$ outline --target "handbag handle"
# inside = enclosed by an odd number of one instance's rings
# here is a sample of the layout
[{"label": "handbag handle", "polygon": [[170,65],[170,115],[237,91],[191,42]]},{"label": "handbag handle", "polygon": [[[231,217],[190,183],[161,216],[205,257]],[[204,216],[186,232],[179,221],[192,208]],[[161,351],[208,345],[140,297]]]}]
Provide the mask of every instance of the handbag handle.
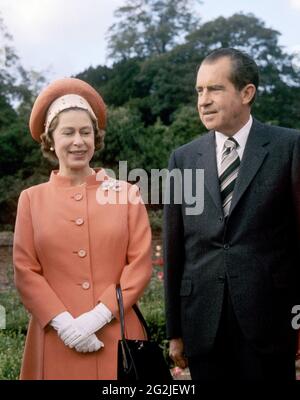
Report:
[{"label": "handbag handle", "polygon": [[[124,309],[122,292],[120,284],[116,284],[116,293],[118,304],[120,319],[121,330],[121,334],[122,340],[125,340],[125,316]],[[145,331],[148,338],[149,341],[151,337],[150,333],[149,328],[141,312],[136,304],[135,303],[132,307],[135,312]]]},{"label": "handbag handle", "polygon": [[119,313],[120,319],[121,333],[121,337],[124,342],[125,338],[125,325],[124,310],[122,293],[121,288],[119,284],[117,284],[116,287],[116,293],[118,304]]}]

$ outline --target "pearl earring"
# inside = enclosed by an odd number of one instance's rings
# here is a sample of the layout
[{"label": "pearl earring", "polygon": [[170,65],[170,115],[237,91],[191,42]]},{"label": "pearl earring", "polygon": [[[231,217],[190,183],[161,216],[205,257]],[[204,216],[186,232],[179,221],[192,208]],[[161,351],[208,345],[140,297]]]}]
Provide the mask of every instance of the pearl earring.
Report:
[{"label": "pearl earring", "polygon": [[54,149],[51,145],[50,150],[50,151],[54,151]]}]

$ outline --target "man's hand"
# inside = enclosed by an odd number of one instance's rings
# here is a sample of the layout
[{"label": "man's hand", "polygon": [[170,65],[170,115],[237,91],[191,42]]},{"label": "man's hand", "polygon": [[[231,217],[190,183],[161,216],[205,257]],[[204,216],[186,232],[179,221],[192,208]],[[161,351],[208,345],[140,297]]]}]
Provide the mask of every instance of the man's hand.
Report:
[{"label": "man's hand", "polygon": [[174,361],[175,365],[183,369],[187,367],[188,363],[187,359],[184,355],[184,347],[183,342],[181,338],[177,338],[175,339],[171,339],[169,345],[169,354],[170,358]]}]

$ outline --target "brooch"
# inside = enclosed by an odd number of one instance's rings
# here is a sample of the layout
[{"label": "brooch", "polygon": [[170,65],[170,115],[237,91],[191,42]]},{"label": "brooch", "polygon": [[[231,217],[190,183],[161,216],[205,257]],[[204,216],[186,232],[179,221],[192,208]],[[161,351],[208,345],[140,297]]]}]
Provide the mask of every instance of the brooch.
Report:
[{"label": "brooch", "polygon": [[105,180],[101,185],[101,189],[104,191],[112,190],[116,191],[120,191],[121,190],[121,186],[119,182],[115,180]]}]

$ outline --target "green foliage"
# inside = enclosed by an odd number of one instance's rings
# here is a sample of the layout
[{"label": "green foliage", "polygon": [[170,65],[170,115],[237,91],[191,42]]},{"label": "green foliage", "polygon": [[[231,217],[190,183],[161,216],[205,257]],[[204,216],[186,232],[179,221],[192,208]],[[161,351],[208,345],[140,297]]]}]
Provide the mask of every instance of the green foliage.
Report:
[{"label": "green foliage", "polygon": [[139,138],[140,148],[142,149],[142,153],[141,168],[145,169],[150,173],[151,169],[161,169],[166,167],[172,146],[172,139],[171,134],[169,128],[162,124],[162,123],[159,119],[154,125],[147,127],[144,135]]},{"label": "green foliage", "polygon": [[160,344],[164,351],[165,356],[167,357],[167,353],[168,341],[166,338],[166,333],[164,301],[164,297],[163,280],[158,278],[158,273],[161,272],[161,268],[154,267],[153,270],[152,278],[144,294],[139,302],[139,305],[149,328],[152,339],[156,341]]},{"label": "green foliage", "polygon": [[0,139],[1,137],[1,132],[4,127],[14,122],[17,116],[16,113],[5,97],[0,92]]},{"label": "green foliage", "polygon": [[182,106],[176,110],[176,112],[172,114],[172,123],[170,129],[172,132],[173,139],[172,144],[172,149],[176,148],[187,143],[191,141],[201,134],[206,133],[206,129],[200,121],[199,116],[196,105],[192,106],[188,105],[189,106]]},{"label": "green foliage", "polygon": [[21,303],[17,291],[13,289],[5,292],[0,292],[0,305],[5,308],[6,316],[6,329],[0,331],[0,380],[16,380],[19,376],[21,363],[25,341],[26,332],[29,319],[29,315],[26,311]]},{"label": "green foliage", "polygon": [[[256,60],[259,66],[261,79],[260,93],[253,111],[260,119],[268,121],[278,121],[279,125],[298,126],[299,95],[297,90],[300,85],[299,75],[293,66],[293,57],[285,52],[278,44],[279,32],[265,26],[264,22],[250,14],[246,15],[239,13],[227,18],[221,17],[206,23],[191,32],[186,38],[184,43],[172,47],[170,51],[158,53],[152,53],[146,57],[136,56],[125,57],[121,62],[114,64],[107,75],[107,79],[96,85],[109,105],[120,106],[129,106],[139,112],[143,122],[146,126],[155,124],[158,119],[165,125],[169,126],[172,122],[174,114],[181,108],[186,106],[195,108],[196,102],[196,94],[194,90],[197,68],[205,56],[212,50],[221,46],[234,47],[247,52]],[[103,66],[83,76],[92,83],[96,83],[95,75],[102,76]],[[284,101],[289,97],[289,102]]]},{"label": "green foliage", "polygon": [[0,380],[17,380],[19,376],[22,357],[25,340],[25,335],[19,331],[0,331]]},{"label": "green foliage", "polygon": [[261,90],[269,92],[280,84],[285,82],[290,84],[294,83],[299,84],[300,82],[299,77],[292,65],[292,56],[285,53],[278,43],[279,32],[270,28],[266,27],[264,22],[252,14],[246,14],[238,13],[228,18],[220,17],[204,24],[196,31],[189,35],[184,52],[187,53],[190,60],[198,59],[200,53],[200,61],[207,54],[216,48],[221,47],[234,47],[249,54],[259,65],[261,81]]},{"label": "green foliage", "polygon": [[20,169],[15,175],[7,175],[0,178],[0,207],[1,211],[0,216],[0,225],[14,225],[15,217],[16,216],[17,204],[19,195],[22,190],[33,185],[38,184],[48,179],[49,174],[45,175],[40,171],[37,171],[32,174],[28,176],[25,170]]},{"label": "green foliage", "polygon": [[[32,98],[32,93],[36,93],[36,90],[39,90],[40,86],[45,81],[41,74],[34,71],[27,71],[22,66],[19,58],[13,46],[13,37],[8,31],[6,26],[1,16],[1,11],[0,13],[0,91],[0,98],[4,97],[8,101],[12,100],[17,100],[21,107],[23,103],[28,103]],[[0,130],[1,128],[1,114],[0,116]],[[0,103],[2,103],[1,99]]]},{"label": "green foliage", "polygon": [[143,58],[158,54],[165,53],[175,46],[181,38],[196,28],[199,23],[199,17],[192,8],[200,1],[192,0],[167,0],[163,1],[159,0],[127,0],[124,6],[119,7],[116,11],[115,16],[118,21],[109,28],[108,35],[108,44],[109,56],[115,60],[126,59],[137,57]]},{"label": "green foliage", "polygon": [[162,232],[163,216],[163,210],[161,209],[157,210],[149,210],[148,213],[149,220],[152,232],[155,233],[160,233]]},{"label": "green foliage", "polygon": [[145,135],[144,130],[144,126],[141,120],[139,113],[134,110],[123,107],[117,108],[109,108],[107,132],[105,139],[105,147],[104,151],[94,157],[95,163],[102,163],[107,167],[113,168],[118,166],[118,162],[121,161],[127,160],[129,169],[141,167],[141,154],[142,150],[140,146],[140,137]]},{"label": "green foliage", "polygon": [[20,301],[19,295],[17,294],[16,290],[12,289],[12,290],[4,292],[0,292],[0,305],[4,307],[6,312],[6,329],[9,331],[23,332],[25,334],[29,320],[29,315]]}]

